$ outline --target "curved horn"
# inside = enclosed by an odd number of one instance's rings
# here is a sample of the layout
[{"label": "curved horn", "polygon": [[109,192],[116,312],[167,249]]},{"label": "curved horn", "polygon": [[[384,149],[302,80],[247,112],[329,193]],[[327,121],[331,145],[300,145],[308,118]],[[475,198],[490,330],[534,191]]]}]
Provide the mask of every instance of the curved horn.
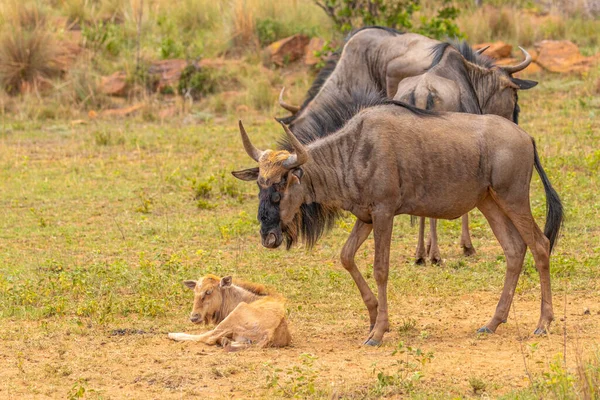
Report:
[{"label": "curved horn", "polygon": [[480,55],[486,51],[491,45],[487,45],[489,46],[486,46],[480,49],[475,52],[477,54],[475,55]]},{"label": "curved horn", "polygon": [[285,87],[283,87],[280,93],[279,98],[279,103],[281,107],[289,111],[293,114],[295,114],[300,110],[300,106],[294,106],[287,103],[283,100],[283,96],[285,89]]},{"label": "curved horn", "polygon": [[287,135],[290,142],[295,150],[295,154],[290,155],[287,160],[283,161],[283,166],[288,169],[291,169],[299,166],[305,163],[308,159],[308,153],[305,148],[291,131],[284,123],[280,122],[283,128]]},{"label": "curved horn", "polygon": [[254,161],[258,162],[263,153],[264,152],[258,149],[251,143],[249,138],[245,130],[241,120],[239,120],[239,128],[243,143],[245,149],[247,153]]},{"label": "curved horn", "polygon": [[526,68],[532,61],[532,57],[525,49],[520,46],[519,45],[519,49],[524,53],[525,59],[520,63],[516,65],[512,66],[504,66],[500,68],[504,70],[504,71],[510,74],[520,71]]}]

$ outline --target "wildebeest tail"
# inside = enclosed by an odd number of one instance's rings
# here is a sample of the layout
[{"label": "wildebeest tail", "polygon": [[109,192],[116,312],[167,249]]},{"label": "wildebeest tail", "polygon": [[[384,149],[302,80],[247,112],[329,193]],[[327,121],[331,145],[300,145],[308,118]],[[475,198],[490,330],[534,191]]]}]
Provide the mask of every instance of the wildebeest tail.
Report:
[{"label": "wildebeest tail", "polygon": [[544,231],[545,236],[550,240],[550,250],[551,252],[558,237],[563,220],[563,206],[557,193],[552,186],[540,162],[536,147],[535,140],[532,140],[534,151],[534,166],[542,181],[546,196],[546,221]]}]

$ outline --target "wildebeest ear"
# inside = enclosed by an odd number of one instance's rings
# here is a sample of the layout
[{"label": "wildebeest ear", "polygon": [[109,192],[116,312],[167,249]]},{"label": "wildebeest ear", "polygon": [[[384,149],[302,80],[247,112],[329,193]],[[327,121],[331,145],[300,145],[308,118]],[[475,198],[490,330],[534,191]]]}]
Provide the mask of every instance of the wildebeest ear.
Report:
[{"label": "wildebeest ear", "polygon": [[183,282],[186,287],[193,290],[194,288],[195,290],[196,284],[197,282],[192,280],[187,280]]},{"label": "wildebeest ear", "polygon": [[[297,182],[300,183],[303,175],[303,170],[300,168],[296,168],[292,170],[291,173],[293,176],[293,177],[297,178]],[[296,179],[291,178],[293,179],[289,182],[293,184]]]},{"label": "wildebeest ear", "polygon": [[524,90],[530,89],[534,87],[538,84],[538,82],[530,80],[524,80],[516,78],[511,78],[511,81],[519,87],[519,89]]},{"label": "wildebeest ear", "polygon": [[230,276],[226,276],[228,277],[223,277],[220,282],[220,286],[221,288],[225,288],[231,286],[232,284],[232,277]]},{"label": "wildebeest ear", "polygon": [[237,171],[233,171],[231,172],[233,176],[241,180],[248,181],[253,181],[257,180],[259,174],[259,170],[258,166],[253,168]]}]

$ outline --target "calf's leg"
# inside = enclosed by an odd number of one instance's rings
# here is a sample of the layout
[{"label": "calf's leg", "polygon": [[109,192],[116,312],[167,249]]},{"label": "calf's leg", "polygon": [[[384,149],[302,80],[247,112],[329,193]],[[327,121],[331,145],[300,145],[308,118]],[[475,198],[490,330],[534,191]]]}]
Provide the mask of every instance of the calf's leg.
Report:
[{"label": "calf's leg", "polygon": [[368,310],[370,319],[370,329],[372,330],[375,324],[377,317],[378,302],[358,268],[355,262],[355,256],[357,251],[368,237],[374,226],[357,220],[350,235],[343,247],[341,253],[341,261],[343,266],[351,275],[357,287]]}]

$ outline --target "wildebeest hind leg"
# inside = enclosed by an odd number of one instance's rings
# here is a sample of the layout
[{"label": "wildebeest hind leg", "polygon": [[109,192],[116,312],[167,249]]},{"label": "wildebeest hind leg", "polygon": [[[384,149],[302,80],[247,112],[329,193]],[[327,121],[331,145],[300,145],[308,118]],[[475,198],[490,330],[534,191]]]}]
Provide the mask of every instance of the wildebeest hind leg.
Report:
[{"label": "wildebeest hind leg", "polygon": [[469,218],[468,213],[462,216],[462,223],[461,236],[460,243],[463,250],[463,254],[466,256],[470,256],[475,254],[476,252],[472,244],[469,231]]},{"label": "wildebeest hind leg", "polygon": [[550,244],[549,240],[544,234],[536,223],[531,212],[528,194],[520,199],[522,201],[510,200],[505,200],[496,194],[496,200],[510,218],[513,223],[533,255],[536,268],[540,276],[541,296],[541,314],[538,324],[534,333],[539,335],[545,333],[547,328],[554,318],[553,311],[549,267]]},{"label": "wildebeest hind leg", "polygon": [[417,247],[415,257],[415,263],[419,265],[424,265],[425,261],[428,251],[425,246],[424,240],[425,222],[425,217],[419,217],[419,233]]},{"label": "wildebeest hind leg", "polygon": [[523,266],[523,262],[527,247],[519,232],[511,220],[499,206],[491,196],[487,196],[478,206],[478,207],[487,219],[504,252],[507,264],[507,268],[503,290],[494,315],[490,321],[484,326],[477,331],[481,333],[491,333],[495,331],[499,324],[505,322],[508,316],[513,299],[517,282]]},{"label": "wildebeest hind leg", "polygon": [[355,254],[362,244],[368,237],[373,228],[371,224],[367,224],[357,219],[350,235],[343,247],[341,253],[341,261],[343,266],[351,275],[360,292],[363,300],[368,310],[370,319],[370,329],[372,330],[375,324],[377,317],[378,302],[356,265],[355,260]]}]

